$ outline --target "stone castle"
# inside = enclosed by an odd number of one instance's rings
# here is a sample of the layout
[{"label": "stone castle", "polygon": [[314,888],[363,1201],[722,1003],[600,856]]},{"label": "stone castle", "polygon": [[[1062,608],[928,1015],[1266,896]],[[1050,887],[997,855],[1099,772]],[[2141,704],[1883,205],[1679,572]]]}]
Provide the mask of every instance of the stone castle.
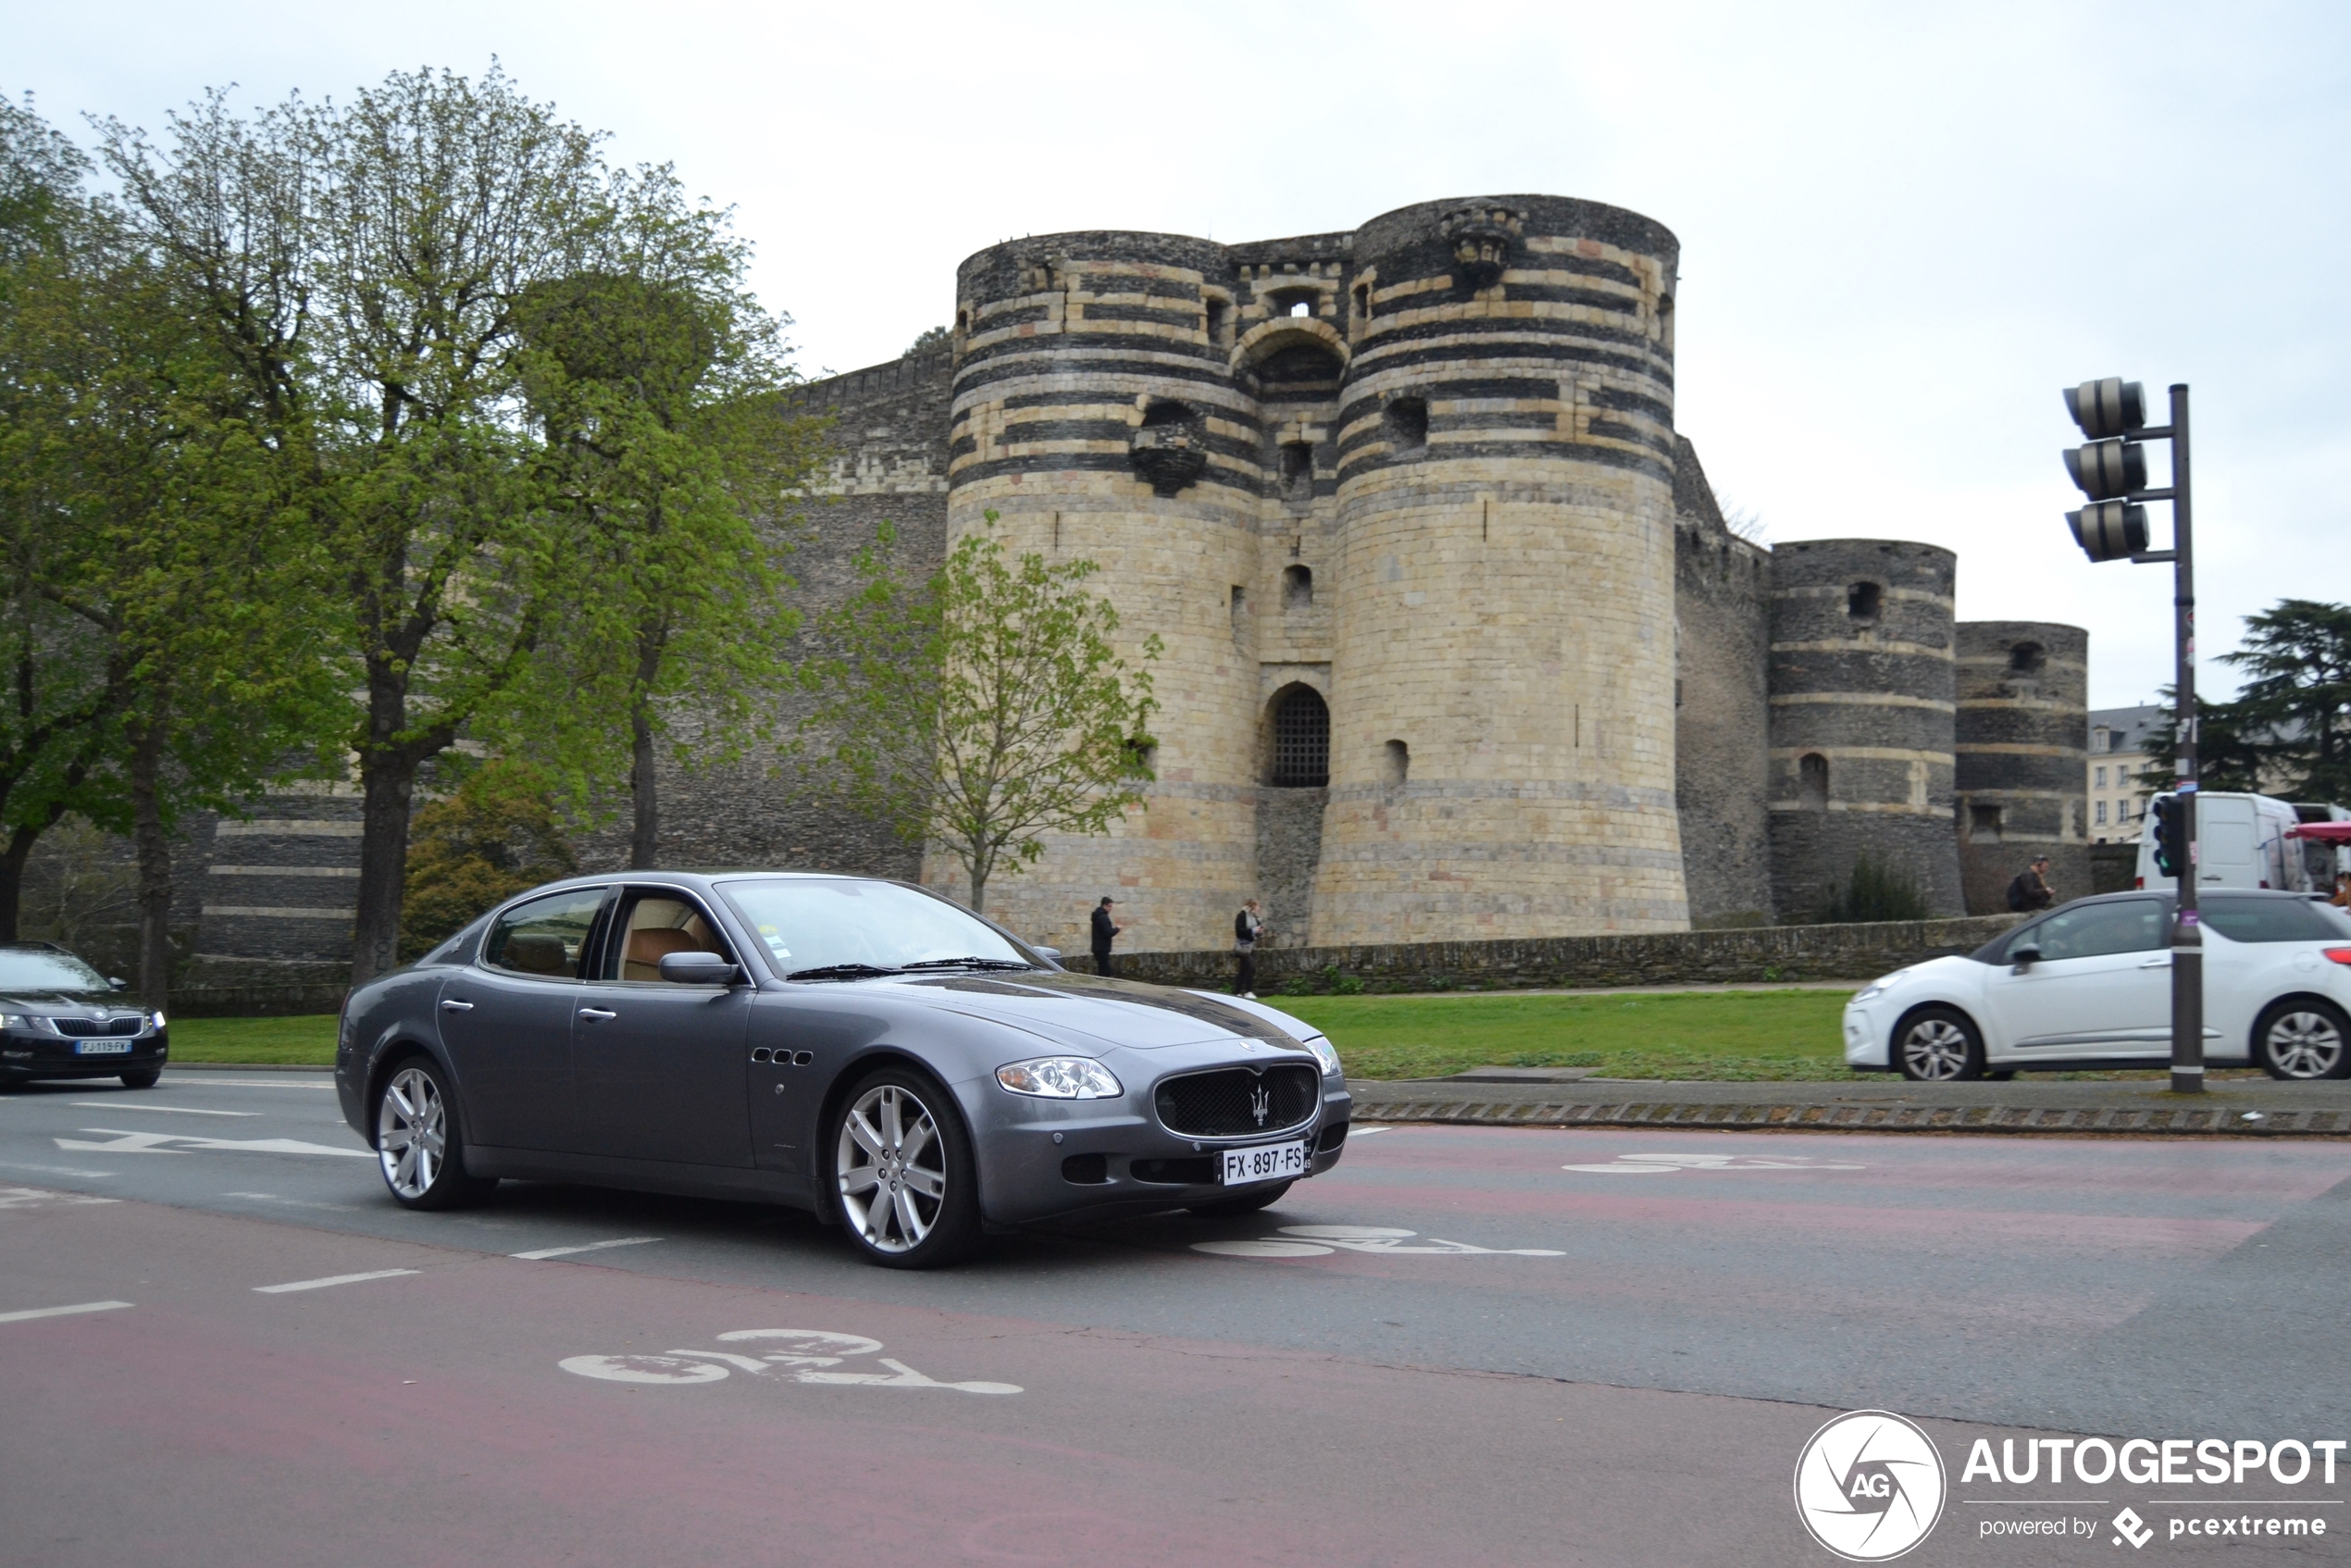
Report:
[{"label": "stone castle", "polygon": [[[847,591],[851,553],[887,517],[918,566],[986,522],[1011,549],[1091,559],[1135,641],[1158,633],[1155,783],[1113,835],[1053,840],[1035,867],[991,882],[989,914],[1027,936],[1079,952],[1089,906],[1115,895],[1135,950],[1223,947],[1241,900],[1263,898],[1276,943],[1297,946],[1650,931],[1818,918],[1865,855],[1914,882],[1936,915],[1997,909],[2009,877],[2036,852],[2051,853],[2064,897],[2089,890],[2084,799],[2086,634],[2059,625],[1954,622],[1954,554],[1897,540],[1807,541],[1768,549],[1731,532],[1673,412],[1678,241],[1651,218],[1594,202],[1527,194],[1422,203],[1344,231],[1232,245],[1166,234],[1089,231],[1025,238],[979,252],[958,269],[950,341],[803,389],[805,408],[832,416],[836,453],[796,571],[814,603]],[[952,890],[960,871],[749,772],[665,778],[663,834],[670,863],[811,866],[911,877]],[[212,879],[198,950],[219,960],[331,944],[330,863],[355,852],[342,802],[314,796],[236,829],[233,877]],[[617,835],[589,864],[621,864]]]}]

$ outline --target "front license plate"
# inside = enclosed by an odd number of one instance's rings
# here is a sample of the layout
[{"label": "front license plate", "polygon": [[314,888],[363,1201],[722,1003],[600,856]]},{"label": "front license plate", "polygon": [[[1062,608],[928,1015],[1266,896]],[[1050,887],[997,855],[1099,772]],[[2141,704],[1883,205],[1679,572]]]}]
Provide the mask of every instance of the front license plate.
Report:
[{"label": "front license plate", "polygon": [[101,1055],[129,1053],[132,1046],[127,1041],[83,1040],[76,1042],[75,1051],[78,1055]]},{"label": "front license plate", "polygon": [[1250,1184],[1271,1180],[1300,1177],[1306,1175],[1308,1144],[1304,1139],[1279,1144],[1223,1151],[1221,1182],[1225,1185]]}]

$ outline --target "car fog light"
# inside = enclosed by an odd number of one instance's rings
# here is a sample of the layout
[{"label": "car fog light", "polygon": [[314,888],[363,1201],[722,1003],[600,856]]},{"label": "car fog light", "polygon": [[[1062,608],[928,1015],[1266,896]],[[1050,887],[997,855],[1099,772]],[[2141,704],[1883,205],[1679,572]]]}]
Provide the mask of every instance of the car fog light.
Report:
[{"label": "car fog light", "polygon": [[1123,1094],[1123,1088],[1113,1075],[1098,1062],[1083,1057],[1049,1057],[1009,1064],[997,1069],[996,1077],[1001,1086],[1011,1092],[1042,1098],[1069,1099],[1115,1098]]}]

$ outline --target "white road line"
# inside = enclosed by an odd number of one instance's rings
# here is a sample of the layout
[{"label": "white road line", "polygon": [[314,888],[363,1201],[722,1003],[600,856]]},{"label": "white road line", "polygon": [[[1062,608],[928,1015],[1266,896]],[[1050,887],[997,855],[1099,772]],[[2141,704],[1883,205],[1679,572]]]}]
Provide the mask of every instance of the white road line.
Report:
[{"label": "white road line", "polygon": [[241,1077],[223,1075],[201,1076],[175,1071],[168,1081],[179,1087],[231,1087],[241,1089],[332,1089],[335,1086],[330,1082],[264,1080],[246,1080]]},{"label": "white road line", "polygon": [[6,1323],[102,1312],[128,1308],[134,1304],[116,1300],[6,1313],[0,1313],[0,1323]]},{"label": "white road line", "polygon": [[390,1277],[418,1274],[417,1270],[402,1268],[353,1274],[254,1288],[257,1293],[283,1293],[307,1290]]},{"label": "white road line", "polygon": [[29,1171],[89,1179],[110,1177],[118,1173],[13,1161],[0,1161],[0,1168]]},{"label": "white road line", "polygon": [[357,1206],[294,1199],[263,1192],[230,1191],[222,1193],[224,1197],[267,1202],[315,1210],[341,1212],[357,1212]]},{"label": "white road line", "polygon": [[264,1114],[235,1111],[226,1111],[172,1106],[120,1099],[107,1101],[74,1101],[66,1103],[80,1107],[230,1117],[258,1117]]},{"label": "white road line", "polygon": [[518,1259],[537,1261],[615,1248],[656,1242],[664,1238],[653,1237],[638,1237],[601,1241],[588,1244],[560,1247],[514,1253],[509,1256]]}]

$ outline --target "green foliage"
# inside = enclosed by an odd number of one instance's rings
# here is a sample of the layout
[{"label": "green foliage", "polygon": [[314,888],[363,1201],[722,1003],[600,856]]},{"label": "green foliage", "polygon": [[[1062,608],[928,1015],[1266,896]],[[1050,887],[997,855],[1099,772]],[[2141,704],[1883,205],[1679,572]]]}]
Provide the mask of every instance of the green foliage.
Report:
[{"label": "green foliage", "polygon": [[[802,681],[819,698],[790,751],[812,783],[824,778],[815,751],[827,744],[839,790],[849,803],[915,841],[937,841],[956,855],[970,881],[972,908],[981,910],[991,876],[1016,872],[1041,855],[1043,833],[1101,834],[1144,797],[1135,786],[1150,778],[1148,717],[1157,707],[1149,669],[1131,665],[1116,649],[1116,610],[1082,586],[1099,568],[1089,560],[1052,563],[1038,553],[1012,557],[990,533],[967,534],[927,582],[910,586],[892,571],[887,529],[877,548],[859,554],[862,589],[819,628],[828,653],[803,665]],[[1142,667],[1160,657],[1163,645],[1154,634],[1138,651]]]},{"label": "green foliage", "polygon": [[2221,658],[2246,674],[2233,706],[2264,735],[2262,771],[2275,792],[2311,802],[2351,802],[2351,605],[2286,598],[2270,609],[2246,617],[2245,645]]},{"label": "green foliage", "polygon": [[[2260,792],[2269,763],[2260,723],[2237,703],[2198,703],[2199,751],[2198,774],[2203,789],[2230,792]],[[2145,742],[2149,761],[2135,778],[2139,786],[2156,791],[2171,790],[2177,781],[2176,687],[2165,686],[2158,691],[2164,716],[2148,728]]]},{"label": "green foliage", "polygon": [[475,770],[453,794],[423,808],[416,816],[407,861],[400,949],[402,962],[412,961],[504,899],[577,870],[577,861],[564,835],[545,778],[525,764],[498,763]]},{"label": "green foliage", "polygon": [[1931,911],[1924,894],[1915,878],[1864,853],[1857,860],[1845,886],[1834,893],[1820,917],[1826,924],[1913,921],[1930,918]]}]

